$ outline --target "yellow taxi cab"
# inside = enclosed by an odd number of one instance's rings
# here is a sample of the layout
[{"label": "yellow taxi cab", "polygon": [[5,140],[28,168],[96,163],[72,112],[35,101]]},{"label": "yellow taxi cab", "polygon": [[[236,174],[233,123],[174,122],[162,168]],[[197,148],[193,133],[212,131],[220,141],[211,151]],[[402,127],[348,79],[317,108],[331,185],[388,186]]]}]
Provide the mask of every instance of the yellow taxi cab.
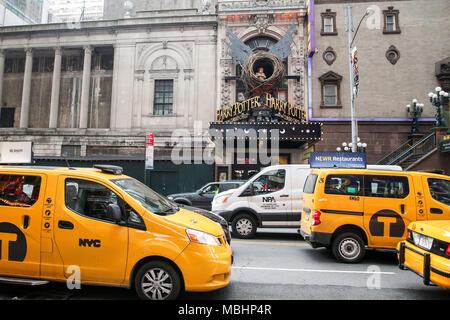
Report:
[{"label": "yellow taxi cab", "polygon": [[16,167],[0,166],[0,281],[24,284],[39,284],[51,281],[79,281],[79,283],[134,288],[142,299],[175,299],[182,291],[209,291],[227,286],[230,279],[232,252],[221,226],[209,219],[193,212],[178,207],[143,184],[134,179],[122,174],[122,168],[108,165],[99,165],[90,168]]},{"label": "yellow taxi cab", "polygon": [[410,270],[422,277],[425,285],[436,285],[446,289],[450,289],[450,220],[445,220],[441,221],[434,221],[414,222],[409,225],[407,239],[398,244],[398,250],[399,268],[403,270]]},{"label": "yellow taxi cab", "polygon": [[450,219],[450,176],[422,172],[386,171],[359,169],[313,169],[305,182],[303,193],[303,204],[300,233],[306,241],[310,243],[312,247],[329,247],[338,261],[348,263],[355,263],[361,261],[364,257],[366,248],[396,250],[397,244],[406,238],[406,228],[412,221],[437,220]]}]

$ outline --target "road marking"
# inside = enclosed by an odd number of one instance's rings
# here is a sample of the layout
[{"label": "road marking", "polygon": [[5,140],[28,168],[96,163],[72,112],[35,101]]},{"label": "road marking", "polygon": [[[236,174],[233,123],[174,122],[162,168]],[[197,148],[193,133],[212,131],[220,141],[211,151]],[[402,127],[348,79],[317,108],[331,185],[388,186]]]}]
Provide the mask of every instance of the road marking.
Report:
[{"label": "road marking", "polygon": [[232,266],[233,269],[251,270],[270,271],[281,271],[302,272],[307,272],[328,273],[341,273],[362,274],[379,274],[390,275],[394,275],[397,273],[391,272],[382,272],[360,271],[338,270],[330,270],[308,269],[296,269],[278,268],[274,268],[252,267],[248,267]]},{"label": "road marking", "polygon": [[290,246],[296,246],[307,247],[310,245],[306,243],[299,243],[281,242],[261,241],[238,241],[234,240],[233,239],[232,244],[236,243],[239,244],[245,244],[264,245],[271,245]]}]

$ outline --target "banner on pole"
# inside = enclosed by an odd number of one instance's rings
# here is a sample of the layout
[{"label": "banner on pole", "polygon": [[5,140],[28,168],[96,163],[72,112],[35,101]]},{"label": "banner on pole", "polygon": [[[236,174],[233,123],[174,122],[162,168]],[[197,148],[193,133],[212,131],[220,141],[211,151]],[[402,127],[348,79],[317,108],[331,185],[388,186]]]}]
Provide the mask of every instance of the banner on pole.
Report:
[{"label": "banner on pole", "polygon": [[150,170],[154,168],[154,133],[146,133],[146,146],[145,163],[145,167],[146,171],[148,169]]},{"label": "banner on pole", "polygon": [[353,76],[353,84],[354,82],[353,92],[354,96],[358,96],[359,94],[359,71],[358,54],[357,49],[355,46],[352,50],[352,56]]}]

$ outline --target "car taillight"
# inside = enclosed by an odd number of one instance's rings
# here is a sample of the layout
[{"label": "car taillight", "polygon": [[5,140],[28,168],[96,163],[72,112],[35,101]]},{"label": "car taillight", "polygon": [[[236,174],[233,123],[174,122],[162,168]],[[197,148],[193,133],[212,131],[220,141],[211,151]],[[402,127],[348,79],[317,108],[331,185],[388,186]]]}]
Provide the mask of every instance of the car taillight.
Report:
[{"label": "car taillight", "polygon": [[318,225],[322,222],[320,220],[321,212],[317,210],[314,210],[312,217],[312,221],[311,225],[314,226]]},{"label": "car taillight", "polygon": [[449,244],[445,252],[446,255],[449,256],[450,256],[450,244]]}]

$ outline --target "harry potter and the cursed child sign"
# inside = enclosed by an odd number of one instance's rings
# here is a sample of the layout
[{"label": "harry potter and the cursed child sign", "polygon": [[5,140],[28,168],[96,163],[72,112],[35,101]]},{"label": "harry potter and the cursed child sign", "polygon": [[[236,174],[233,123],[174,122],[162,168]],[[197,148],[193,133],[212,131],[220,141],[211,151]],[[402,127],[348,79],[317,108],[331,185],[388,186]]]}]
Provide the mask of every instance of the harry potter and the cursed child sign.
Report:
[{"label": "harry potter and the cursed child sign", "polygon": [[[245,87],[245,100],[237,102],[231,106],[216,111],[216,121],[210,124],[210,130],[214,133],[215,137],[232,138],[229,134],[235,136],[239,139],[244,139],[247,132],[269,133],[264,138],[270,140],[275,139],[280,141],[302,143],[302,141],[321,140],[321,123],[310,123],[307,118],[306,111],[301,107],[296,106],[282,99],[277,98],[281,86],[284,80],[293,76],[286,76],[286,66],[285,62],[291,53],[291,48],[295,26],[295,19],[283,38],[266,50],[253,50],[238,37],[226,25],[228,40],[227,44],[230,49],[230,55],[241,68],[242,72],[239,79]],[[280,133],[275,136],[275,132]]]},{"label": "harry potter and the cursed child sign", "polygon": [[224,109],[217,110],[216,115],[216,121],[244,121],[242,120],[251,121],[273,121],[275,118],[280,121],[301,122],[307,121],[305,109],[295,106],[288,102],[273,97],[268,93],[263,94],[265,95],[256,96],[241,102],[236,102],[234,105]]}]

